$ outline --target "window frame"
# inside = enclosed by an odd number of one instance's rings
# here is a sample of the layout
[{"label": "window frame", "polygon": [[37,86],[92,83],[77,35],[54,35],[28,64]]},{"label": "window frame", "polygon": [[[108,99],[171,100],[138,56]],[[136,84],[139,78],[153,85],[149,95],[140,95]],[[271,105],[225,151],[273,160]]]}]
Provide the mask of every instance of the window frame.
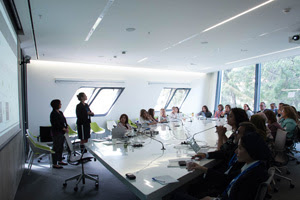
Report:
[{"label": "window frame", "polygon": [[[115,99],[106,113],[102,114],[95,114],[94,117],[98,117],[105,116],[110,112],[112,108],[115,104],[118,99],[125,89],[125,87],[103,87],[87,86],[83,86],[79,87],[76,91],[81,88],[94,88],[93,92],[91,96],[92,97],[93,95],[93,98],[89,98],[89,101],[88,99],[87,103],[90,107],[91,105],[95,99],[96,99],[99,94],[101,90],[108,89],[118,89],[120,90]],[[94,96],[94,92],[98,89],[99,89],[97,93]],[[76,116],[72,116],[70,117],[65,117],[68,118],[76,118]]]},{"label": "window frame", "polygon": [[[168,100],[167,100],[165,105],[164,108],[166,111],[170,111],[173,109],[167,109],[170,103],[174,97],[178,89],[179,90],[187,90],[187,92],[180,106],[179,107],[180,110],[182,106],[185,101],[191,90],[191,88],[177,88],[165,87],[162,89],[171,89],[170,93],[168,97]],[[170,96],[171,94],[174,89],[176,90],[174,91],[172,97],[171,95],[171,99]]]}]

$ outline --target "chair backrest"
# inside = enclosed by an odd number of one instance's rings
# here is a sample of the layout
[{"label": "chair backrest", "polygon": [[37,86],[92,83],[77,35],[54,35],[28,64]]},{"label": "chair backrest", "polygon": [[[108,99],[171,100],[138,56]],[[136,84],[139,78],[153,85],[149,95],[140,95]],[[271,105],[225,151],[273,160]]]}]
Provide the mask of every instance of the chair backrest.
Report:
[{"label": "chair backrest", "polygon": [[128,122],[130,126],[134,128],[138,128],[136,124],[134,124],[129,118]]},{"label": "chair backrest", "polygon": [[91,128],[94,133],[99,132],[105,131],[104,130],[104,129],[98,126],[99,125],[95,122],[91,122],[90,124]]},{"label": "chair backrest", "polygon": [[38,141],[39,137],[34,135],[29,129],[26,129],[26,131],[27,135],[36,141]]},{"label": "chair backrest", "polygon": [[255,200],[264,200],[268,190],[268,188],[270,184],[274,177],[275,172],[275,168],[274,167],[270,167],[268,171],[269,177],[266,181],[260,184],[256,195]]},{"label": "chair backrest", "polygon": [[72,154],[73,151],[74,153],[74,149],[70,138],[68,134],[64,134],[66,142]]},{"label": "chair backrest", "polygon": [[107,123],[107,128],[109,131],[113,131],[111,130],[116,126],[117,126],[116,122],[113,120],[108,120]]},{"label": "chair backrest", "polygon": [[69,132],[67,133],[70,135],[77,135],[77,132],[75,131],[68,125]]},{"label": "chair backrest", "polygon": [[34,153],[53,153],[51,154],[56,153],[47,145],[45,145],[38,142],[35,142],[27,133],[26,136],[28,142],[31,149]]},{"label": "chair backrest", "polygon": [[300,141],[300,125],[298,124],[297,124],[294,131],[294,141],[295,143],[299,143]]},{"label": "chair backrest", "polygon": [[285,150],[286,136],[287,132],[283,130],[279,129],[277,129],[277,131],[274,145],[274,149],[276,152],[280,152]]}]

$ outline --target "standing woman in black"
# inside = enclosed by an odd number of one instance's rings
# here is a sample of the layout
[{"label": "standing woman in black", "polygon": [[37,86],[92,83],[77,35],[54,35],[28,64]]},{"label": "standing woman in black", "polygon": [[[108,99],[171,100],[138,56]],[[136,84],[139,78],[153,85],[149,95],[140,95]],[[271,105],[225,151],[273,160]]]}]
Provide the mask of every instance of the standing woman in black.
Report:
[{"label": "standing woman in black", "polygon": [[77,105],[76,109],[77,123],[78,134],[78,138],[81,139],[81,147],[83,150],[83,144],[88,142],[88,138],[90,138],[90,125],[91,121],[90,117],[93,116],[94,116],[94,114],[90,109],[88,104],[84,102],[88,99],[87,98],[86,94],[82,92],[77,95],[78,99],[81,102]]},{"label": "standing woman in black", "polygon": [[51,132],[53,139],[53,151],[55,151],[55,153],[52,158],[53,164],[53,168],[57,168],[59,169],[64,168],[60,165],[67,165],[67,163],[62,162],[62,157],[64,140],[65,140],[64,134],[69,132],[68,127],[68,125],[65,118],[63,114],[59,109],[61,108],[61,101],[58,99],[53,99],[50,104],[53,109],[53,110],[50,115],[50,121],[52,126],[51,128]]}]

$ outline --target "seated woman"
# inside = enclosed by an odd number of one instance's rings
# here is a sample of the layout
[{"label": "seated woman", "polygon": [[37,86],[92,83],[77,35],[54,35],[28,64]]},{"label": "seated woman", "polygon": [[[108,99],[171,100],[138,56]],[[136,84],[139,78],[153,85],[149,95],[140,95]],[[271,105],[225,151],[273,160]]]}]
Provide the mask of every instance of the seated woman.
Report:
[{"label": "seated woman", "polygon": [[161,123],[168,122],[168,115],[167,117],[166,112],[164,108],[161,108],[160,111],[160,117],[159,122]]},{"label": "seated woman", "polygon": [[224,108],[225,107],[221,104],[218,105],[218,110],[215,112],[214,117],[216,118],[220,118],[223,113]]},{"label": "seated woman", "polygon": [[264,113],[266,116],[268,120],[267,123],[269,125],[267,125],[271,132],[271,134],[273,137],[274,140],[276,138],[276,134],[278,129],[282,129],[283,130],[279,123],[277,121],[275,113],[271,110],[265,110]]},{"label": "seated woman", "polygon": [[173,106],[172,109],[172,111],[170,115],[170,120],[175,121],[181,120],[181,115],[178,107]]},{"label": "seated woman", "polygon": [[[204,196],[217,195],[221,194],[225,190],[227,185],[231,182],[231,180],[239,174],[244,163],[240,162],[237,162],[236,153],[233,153],[228,163],[222,167],[218,167],[208,168],[197,164],[193,164],[195,168],[200,169],[205,172],[205,175],[200,175],[196,183],[191,184],[188,189],[188,194],[198,198],[203,198]],[[256,132],[256,127],[252,123],[248,122],[243,122],[239,124],[239,127],[235,136],[235,140],[238,141],[245,134],[252,132]],[[214,180],[218,180],[217,182]]]},{"label": "seated woman", "polygon": [[151,120],[148,113],[145,109],[141,109],[140,114],[140,122],[143,126],[143,124],[152,125],[157,124],[157,122]]},{"label": "seated woman", "polygon": [[246,113],[247,114],[249,119],[250,119],[253,114],[253,113],[248,104],[244,104],[244,109]]},{"label": "seated woman", "polygon": [[[271,156],[270,152],[266,144],[261,137],[256,132],[252,132],[244,135],[240,140],[238,144],[238,149],[236,150],[237,158],[238,162],[245,162],[245,165],[241,168],[241,173],[234,178],[230,183],[222,194],[218,198],[221,200],[225,199],[236,200],[251,200],[255,199],[256,194],[260,184],[268,179],[268,175],[266,167],[264,161],[269,160]],[[213,200],[214,198],[207,196],[201,200]],[[197,167],[191,166],[189,170],[197,169]]]},{"label": "seated woman", "polygon": [[194,156],[194,158],[197,157],[201,159],[205,158],[212,159],[221,159],[225,162],[223,163],[228,163],[232,157],[233,154],[237,147],[238,140],[237,135],[236,133],[239,127],[239,124],[243,122],[249,122],[248,117],[244,110],[240,108],[233,108],[230,112],[228,116],[228,124],[233,127],[232,128],[233,132],[229,138],[228,139],[226,135],[225,134],[227,130],[226,128],[222,126],[217,126],[216,130],[218,134],[218,150],[213,152],[210,152],[206,154],[200,153]]},{"label": "seated woman", "polygon": [[294,131],[297,125],[297,117],[293,109],[289,106],[283,106],[281,112],[282,117],[279,123],[280,123],[281,127],[286,131],[287,131],[287,139],[292,139],[294,136]]},{"label": "seated woman", "polygon": [[227,122],[232,128],[233,135],[232,133],[229,138],[224,134],[228,131],[227,130],[225,127],[221,126],[217,126],[216,131],[218,134],[218,149],[220,149],[223,144],[227,143],[231,144],[233,143],[234,135],[234,134],[238,128],[240,123],[243,122],[249,122],[248,117],[246,113],[243,109],[239,108],[233,108],[229,113],[229,114],[227,117]]},{"label": "seated woman", "polygon": [[131,130],[133,128],[129,125],[128,120],[129,122],[128,117],[126,114],[122,114],[120,117],[119,121],[120,119],[120,121],[117,126],[120,127],[121,127],[127,130]]},{"label": "seated woman", "polygon": [[197,116],[202,116],[207,118],[211,118],[212,117],[212,113],[211,113],[206,105],[205,104],[202,108],[202,111],[197,114]]},{"label": "seated woman", "polygon": [[156,121],[154,114],[155,114],[155,110],[152,108],[151,107],[148,111],[149,117],[151,121],[159,122],[158,121],[157,119]]},{"label": "seated woman", "polygon": [[225,111],[223,113],[222,112],[220,117],[227,117],[228,116],[231,109],[231,107],[228,103],[225,107]]},{"label": "seated woman", "polygon": [[[255,125],[258,130],[258,132],[266,142],[267,138],[271,138],[270,137],[271,136],[273,140],[273,138],[271,134],[271,131],[268,131],[269,132],[269,136],[268,136],[266,124],[267,117],[265,120],[263,117],[263,115],[265,116],[263,113],[263,112],[261,112],[256,114],[252,116],[251,117],[250,122],[251,122]],[[262,116],[261,113],[263,114]]]}]

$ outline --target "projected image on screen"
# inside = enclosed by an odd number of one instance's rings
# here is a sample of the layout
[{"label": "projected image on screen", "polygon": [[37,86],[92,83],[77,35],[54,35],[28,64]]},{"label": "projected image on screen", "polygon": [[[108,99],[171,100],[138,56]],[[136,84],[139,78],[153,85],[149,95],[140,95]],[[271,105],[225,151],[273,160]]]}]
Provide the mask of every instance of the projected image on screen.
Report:
[{"label": "projected image on screen", "polygon": [[15,133],[20,129],[19,122],[19,105],[18,72],[18,62],[17,41],[17,37],[9,18],[7,13],[1,2],[0,3],[0,42],[0,67],[1,71],[0,76],[0,145],[4,143]]}]

